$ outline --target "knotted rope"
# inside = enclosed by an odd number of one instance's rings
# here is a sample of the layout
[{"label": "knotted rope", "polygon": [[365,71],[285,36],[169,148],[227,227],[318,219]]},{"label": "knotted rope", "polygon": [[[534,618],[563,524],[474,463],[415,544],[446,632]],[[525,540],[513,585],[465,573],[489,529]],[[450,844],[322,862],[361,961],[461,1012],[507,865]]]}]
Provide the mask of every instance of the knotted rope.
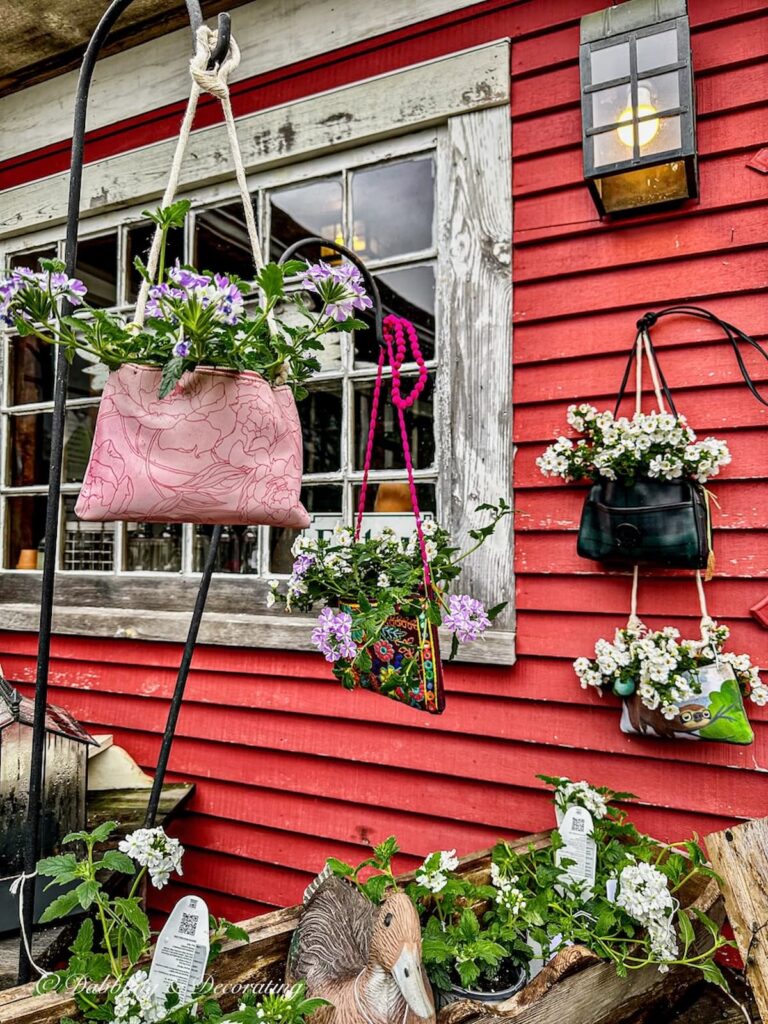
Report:
[{"label": "knotted rope", "polygon": [[[162,207],[168,207],[173,201],[178,187],[181,169],[200,96],[204,93],[214,96],[221,103],[227,135],[233,159],[235,174],[240,193],[254,266],[258,275],[264,265],[260,241],[232,110],[228,81],[231,74],[240,64],[240,51],[235,39],[231,38],[229,52],[226,59],[219,65],[209,70],[208,64],[217,40],[217,33],[203,24],[198,29],[196,51],[190,62],[192,83],[173,158],[165,191],[162,200]],[[155,231],[146,266],[148,276],[142,282],[137,301],[134,320],[139,327],[143,327],[150,287],[157,271],[163,234],[159,224]],[[271,330],[275,326],[271,313],[267,319]]]}]

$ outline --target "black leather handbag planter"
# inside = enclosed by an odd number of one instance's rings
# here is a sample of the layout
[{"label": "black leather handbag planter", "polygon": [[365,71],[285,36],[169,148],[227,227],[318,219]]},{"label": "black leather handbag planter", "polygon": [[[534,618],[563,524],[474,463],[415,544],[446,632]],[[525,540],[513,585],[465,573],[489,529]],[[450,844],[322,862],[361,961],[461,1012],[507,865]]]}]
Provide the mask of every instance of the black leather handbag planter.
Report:
[{"label": "black leather handbag planter", "polygon": [[708,565],[710,550],[709,512],[706,494],[701,486],[692,481],[682,480],[671,482],[642,478],[631,484],[602,479],[591,487],[582,515],[577,544],[578,554],[582,557],[621,567],[637,564],[674,568],[704,568]]},{"label": "black leather handbag planter", "polygon": [[[628,483],[599,478],[591,487],[582,514],[577,545],[578,554],[582,557],[617,566],[644,565],[672,568],[712,569],[714,564],[711,539],[710,496],[703,486],[690,479],[670,481],[644,478]],[[693,306],[677,306],[645,314],[637,323],[638,337],[630,353],[614,411],[615,418],[623,400],[634,362],[637,376],[637,407],[639,411],[641,383],[640,361],[644,350],[649,364],[659,408],[663,408],[664,399],[672,415],[678,416],[671,393],[658,361],[649,331],[661,316],[688,315],[718,325],[732,345],[740,371],[752,395],[766,406],[768,401],[760,395],[745,365],[740,346],[746,344],[768,360],[768,352],[756,341],[735,326],[720,319],[706,309]]]}]

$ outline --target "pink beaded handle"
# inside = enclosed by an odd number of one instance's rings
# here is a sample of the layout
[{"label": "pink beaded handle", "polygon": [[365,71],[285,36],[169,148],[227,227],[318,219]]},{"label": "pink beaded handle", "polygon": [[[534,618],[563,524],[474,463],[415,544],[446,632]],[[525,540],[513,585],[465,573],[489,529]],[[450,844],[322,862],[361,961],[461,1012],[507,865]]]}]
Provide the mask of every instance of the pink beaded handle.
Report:
[{"label": "pink beaded handle", "polygon": [[[431,579],[413,471],[413,466],[405,419],[405,410],[413,405],[424,389],[428,376],[424,359],[419,346],[417,333],[411,322],[395,315],[388,315],[383,321],[383,336],[387,351],[382,348],[380,353],[373,396],[363,476],[355,530],[355,541],[359,540],[361,532],[379,408],[385,355],[388,356],[392,372],[392,403],[397,410],[402,444],[421,555],[424,569],[425,583],[429,587]],[[419,370],[419,377],[411,392],[404,398],[401,393],[401,370],[408,346]]]}]

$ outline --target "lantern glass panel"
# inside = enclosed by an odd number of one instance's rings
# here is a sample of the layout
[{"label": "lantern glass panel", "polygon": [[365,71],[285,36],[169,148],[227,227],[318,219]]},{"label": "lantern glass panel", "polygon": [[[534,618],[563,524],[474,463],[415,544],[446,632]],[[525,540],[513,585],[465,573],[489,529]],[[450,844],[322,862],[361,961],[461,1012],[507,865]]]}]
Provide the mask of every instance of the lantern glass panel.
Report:
[{"label": "lantern glass panel", "polygon": [[608,46],[594,51],[590,54],[591,76],[592,85],[610,81],[630,75],[630,50],[627,41],[613,46]]},{"label": "lantern glass panel", "polygon": [[[641,156],[675,151],[681,148],[681,121],[678,115],[670,117],[658,119],[659,127],[647,144],[641,146]],[[642,129],[642,121],[639,127]]]},{"label": "lantern glass panel", "polygon": [[618,123],[622,118],[622,114],[627,113],[626,120],[631,119],[631,98],[628,84],[597,91],[592,96],[593,127],[599,127]]},{"label": "lantern glass panel", "polygon": [[[679,75],[677,71],[652,77],[641,80],[638,87],[640,107],[647,96],[646,89],[650,91],[650,103],[657,111],[661,112],[678,107],[680,103]],[[638,116],[643,116],[644,111],[640,108]]]},{"label": "lantern glass panel", "polygon": [[690,195],[685,162],[680,160],[644,168],[605,178],[596,182],[596,186],[606,212],[610,213],[685,199]]},{"label": "lantern glass panel", "polygon": [[[596,134],[587,144],[592,144],[594,156],[593,161],[596,168],[608,166],[625,161],[632,157],[632,147],[624,144],[620,139],[617,130]],[[631,133],[633,129],[631,125],[626,125],[625,132]]]},{"label": "lantern glass panel", "polygon": [[678,59],[678,41],[676,28],[638,37],[636,43],[637,67],[638,73],[643,73],[661,67],[676,63]]}]

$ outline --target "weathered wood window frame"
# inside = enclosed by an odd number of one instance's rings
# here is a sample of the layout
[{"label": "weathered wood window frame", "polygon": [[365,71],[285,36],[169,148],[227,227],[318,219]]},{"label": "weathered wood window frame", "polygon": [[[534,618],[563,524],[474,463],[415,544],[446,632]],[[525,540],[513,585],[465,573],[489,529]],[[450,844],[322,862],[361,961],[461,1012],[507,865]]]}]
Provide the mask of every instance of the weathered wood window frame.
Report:
[{"label": "weathered wood window frame", "polygon": [[[244,152],[253,192],[332,172],[343,167],[434,150],[437,168],[436,226],[439,357],[434,400],[440,475],[437,486],[438,515],[464,545],[477,503],[511,494],[511,175],[508,44],[502,41],[239,119]],[[61,573],[58,578],[54,628],[61,633],[81,633],[85,616],[89,634],[177,641],[183,637],[197,584],[197,575]],[[309,649],[308,619],[267,612],[265,578],[218,576],[213,580],[200,641],[245,646]],[[146,147],[139,162],[134,151],[86,166],[81,236],[94,236],[133,220],[162,191],[172,140]],[[508,664],[514,661],[513,525],[507,520],[491,541],[467,561],[461,588],[487,600],[511,602],[485,644],[466,648],[466,660]],[[60,237],[65,203],[66,175],[57,175],[5,193],[14,222],[0,223],[0,262],[19,250],[38,249]],[[225,202],[233,195],[218,126],[195,132],[181,187],[199,208]],[[36,629],[39,572],[4,571],[0,573],[0,628]]]}]

